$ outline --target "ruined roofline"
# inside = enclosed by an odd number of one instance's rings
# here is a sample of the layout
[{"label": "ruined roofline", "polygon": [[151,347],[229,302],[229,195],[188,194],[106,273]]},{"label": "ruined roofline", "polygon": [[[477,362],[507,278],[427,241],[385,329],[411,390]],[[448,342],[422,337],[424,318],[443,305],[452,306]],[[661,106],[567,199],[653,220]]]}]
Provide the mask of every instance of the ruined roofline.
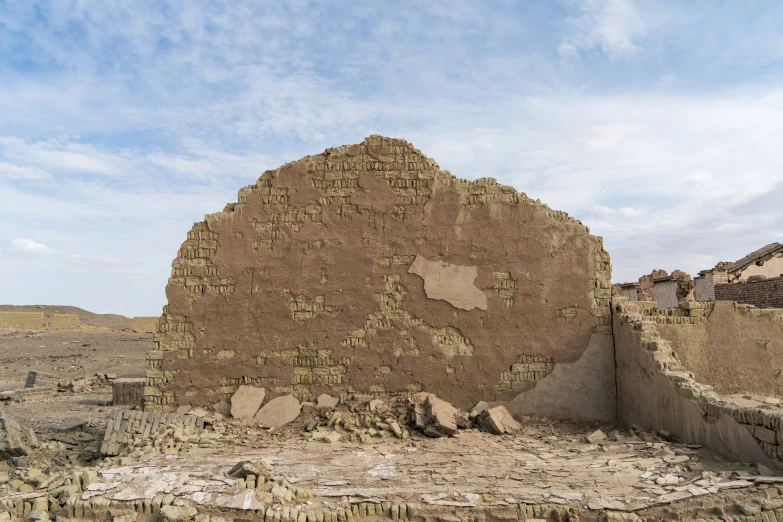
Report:
[{"label": "ruined roofline", "polygon": [[[399,146],[408,148],[409,152],[420,156],[424,162],[441,173],[447,176],[455,183],[477,186],[492,186],[497,188],[500,192],[517,196],[521,202],[527,203],[539,208],[543,211],[552,215],[556,220],[569,222],[581,226],[590,235],[590,228],[564,211],[553,209],[539,199],[532,200],[526,193],[519,191],[514,186],[499,184],[493,177],[485,177],[469,180],[457,177],[447,170],[441,169],[435,160],[427,156],[405,139],[395,138],[372,134],[358,144],[349,144],[327,148],[321,153],[305,156],[297,160],[288,162],[274,169],[264,171],[258,179],[255,184],[245,186],[238,191],[237,201],[228,203],[222,211],[205,215],[205,221],[220,217],[221,214],[234,212],[237,205],[241,205],[246,196],[264,180],[276,174],[283,169],[304,163],[321,161],[333,155],[340,154],[351,155],[349,151],[355,147],[369,146],[381,144],[385,146]],[[603,237],[595,235],[600,240],[603,245]]]},{"label": "ruined roofline", "polygon": [[783,244],[776,242],[775,243],[771,243],[749,254],[725,267],[724,270],[729,273],[734,273],[743,270],[752,264],[761,261],[765,261],[769,258],[779,253],[783,253]]}]

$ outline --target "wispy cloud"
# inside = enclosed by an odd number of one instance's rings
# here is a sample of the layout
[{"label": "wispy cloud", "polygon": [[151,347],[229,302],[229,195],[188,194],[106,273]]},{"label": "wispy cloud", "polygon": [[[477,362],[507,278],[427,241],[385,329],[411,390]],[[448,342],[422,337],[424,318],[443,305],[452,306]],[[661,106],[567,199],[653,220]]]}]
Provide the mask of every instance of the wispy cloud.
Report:
[{"label": "wispy cloud", "polygon": [[8,250],[13,254],[29,255],[51,257],[54,253],[47,245],[33,241],[33,240],[22,238],[12,239]]},{"label": "wispy cloud", "polygon": [[566,57],[574,56],[580,52],[598,49],[612,59],[616,59],[632,55],[639,49],[638,42],[648,34],[650,21],[640,10],[633,0],[576,0],[575,5],[580,14],[566,19],[567,32],[563,35],[558,51],[561,56]]}]

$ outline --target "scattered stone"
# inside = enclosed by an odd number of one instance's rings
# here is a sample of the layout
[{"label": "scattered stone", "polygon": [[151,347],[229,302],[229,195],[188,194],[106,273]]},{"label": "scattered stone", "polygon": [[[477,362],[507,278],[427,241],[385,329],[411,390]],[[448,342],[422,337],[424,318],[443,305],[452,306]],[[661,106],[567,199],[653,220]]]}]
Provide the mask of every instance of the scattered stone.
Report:
[{"label": "scattered stone", "polygon": [[182,405],[177,408],[176,413],[179,415],[183,415],[189,412],[192,406],[188,405]]},{"label": "scattered stone", "polygon": [[163,519],[169,522],[185,522],[190,520],[198,514],[198,512],[196,508],[192,506],[178,506],[169,505],[161,507],[160,512],[163,517]]},{"label": "scattered stone", "polygon": [[71,421],[58,424],[54,426],[54,431],[64,432],[77,430],[82,428],[88,424],[88,421],[84,420],[78,420],[76,421]]},{"label": "scattered stone", "polygon": [[334,409],[337,405],[339,401],[338,399],[330,395],[326,394],[321,394],[317,399],[317,408],[322,409]]},{"label": "scattered stone", "polygon": [[511,415],[504,406],[499,406],[482,411],[477,418],[479,426],[483,431],[497,435],[514,432],[522,429],[522,427]]},{"label": "scattered stone", "polygon": [[774,476],[775,472],[766,466],[762,465],[764,464],[759,463],[758,466],[758,471],[759,475],[764,476]]},{"label": "scattered stone", "polygon": [[744,515],[749,516],[756,515],[760,513],[762,509],[760,505],[754,502],[746,501],[748,502],[742,502],[738,504],[739,509]]},{"label": "scattered stone", "polygon": [[602,431],[601,430],[597,430],[592,433],[586,437],[586,438],[589,443],[593,444],[601,440],[605,440],[607,438],[606,434]]},{"label": "scattered stone", "polygon": [[488,404],[484,401],[479,401],[471,410],[469,413],[469,418],[474,419],[480,414],[484,411],[488,409]]},{"label": "scattered stone", "polygon": [[385,404],[386,403],[379,399],[374,399],[369,402],[369,408],[371,412],[375,412],[381,414],[385,413],[389,410],[389,406]]},{"label": "scattered stone", "polygon": [[231,414],[234,418],[244,420],[250,420],[258,413],[265,398],[266,389],[245,385],[241,385],[231,398]]},{"label": "scattered stone", "polygon": [[272,468],[265,462],[261,460],[257,460],[255,461],[241,461],[232,467],[227,474],[230,477],[244,479],[251,475],[258,477],[268,478],[272,472]]},{"label": "scattered stone", "polygon": [[769,397],[764,400],[765,405],[766,404],[771,405],[779,405],[781,402],[781,400],[777,398],[771,397]]},{"label": "scattered stone", "polygon": [[301,406],[298,400],[292,395],[285,395],[271,400],[258,411],[254,418],[255,423],[261,427],[272,428],[276,428],[284,425],[292,421],[298,417],[301,410]]},{"label": "scattered stone", "polygon": [[312,441],[323,441],[329,443],[334,443],[338,442],[342,439],[342,435],[336,431],[323,432],[317,431],[313,433]]},{"label": "scattered stone", "polygon": [[217,402],[213,406],[213,410],[218,413],[227,418],[231,413],[231,404],[224,401]]}]

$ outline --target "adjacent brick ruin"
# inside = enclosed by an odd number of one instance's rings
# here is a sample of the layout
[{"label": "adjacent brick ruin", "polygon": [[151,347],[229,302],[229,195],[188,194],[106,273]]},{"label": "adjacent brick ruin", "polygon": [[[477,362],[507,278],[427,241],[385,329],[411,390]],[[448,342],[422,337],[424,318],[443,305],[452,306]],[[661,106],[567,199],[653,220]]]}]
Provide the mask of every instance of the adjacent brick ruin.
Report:
[{"label": "adjacent brick ruin", "polygon": [[[509,400],[554,376],[553,369],[578,362],[591,343],[606,354],[606,380],[612,383],[610,295],[610,262],[601,242],[582,223],[489,178],[467,181],[456,178],[404,141],[372,135],[360,144],[333,148],[264,173],[255,184],[239,190],[238,202],[194,225],[176,256],[167,288],[168,303],[158,323],[154,350],[149,351],[145,409],[170,413],[179,405],[208,406],[229,398],[242,383],[265,387],[271,397],[288,393],[309,401],[323,392],[338,395],[428,391],[466,409],[480,400]],[[595,396],[595,403],[610,403],[614,397]]]},{"label": "adjacent brick ruin", "polygon": [[136,333],[156,333],[158,324],[160,316],[148,317],[139,316],[131,318],[130,325],[130,331]]},{"label": "adjacent brick ruin", "polygon": [[728,284],[720,284],[714,285],[714,300],[732,301],[755,306],[759,308],[783,308],[783,276],[774,278],[767,279],[762,276],[752,276],[749,280]]},{"label": "adjacent brick ruin", "polygon": [[0,312],[0,328],[27,329],[32,329],[39,330],[43,328],[44,316],[43,312]]}]

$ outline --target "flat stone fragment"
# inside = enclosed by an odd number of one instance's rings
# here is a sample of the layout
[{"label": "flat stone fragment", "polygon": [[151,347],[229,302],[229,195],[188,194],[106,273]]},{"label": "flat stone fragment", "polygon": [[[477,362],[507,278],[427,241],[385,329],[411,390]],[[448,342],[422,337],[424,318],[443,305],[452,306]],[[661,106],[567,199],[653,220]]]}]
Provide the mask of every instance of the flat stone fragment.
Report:
[{"label": "flat stone fragment", "polygon": [[266,392],[264,388],[259,388],[242,384],[237,390],[231,398],[231,408],[230,412],[233,417],[237,419],[249,420],[253,418],[259,410],[264,400]]},{"label": "flat stone fragment", "polygon": [[228,417],[231,413],[231,404],[224,401],[217,402],[213,406],[213,410],[218,413],[224,416]]},{"label": "flat stone fragment", "polygon": [[328,409],[332,409],[336,407],[339,401],[338,399],[330,395],[326,394],[321,394],[317,399],[317,406],[319,409],[323,408]]},{"label": "flat stone fragment", "polygon": [[297,418],[301,410],[301,406],[298,400],[292,395],[285,395],[271,400],[258,411],[254,418],[254,422],[261,427],[274,428],[287,424]]}]

